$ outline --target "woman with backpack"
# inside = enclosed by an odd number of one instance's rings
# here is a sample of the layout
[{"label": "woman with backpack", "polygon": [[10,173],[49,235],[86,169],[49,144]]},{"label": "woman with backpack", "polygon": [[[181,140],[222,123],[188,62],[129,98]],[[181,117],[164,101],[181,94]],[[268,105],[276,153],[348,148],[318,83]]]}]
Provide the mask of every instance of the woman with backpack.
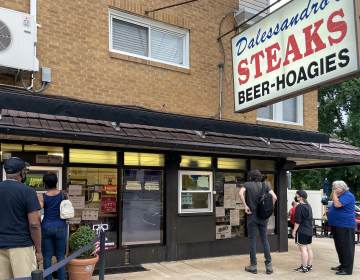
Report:
[{"label": "woman with backpack", "polygon": [[[46,191],[46,192],[39,196],[39,201],[41,206],[44,210],[44,217],[42,221],[42,249],[44,261],[44,269],[49,268],[52,264],[52,257],[55,256],[58,263],[65,258],[67,233],[67,225],[65,220],[60,218],[60,204],[65,198],[64,194],[59,190],[57,188],[57,184],[58,180],[56,174],[52,173],[48,173],[43,176],[43,181]],[[66,278],[64,267],[57,271],[58,279],[63,280]],[[52,278],[51,274],[44,279],[51,280]]]},{"label": "woman with backpack", "polygon": [[306,191],[302,190],[297,190],[294,200],[299,203],[295,211],[295,223],[292,235],[295,239],[296,244],[298,245],[301,256],[301,263],[300,267],[296,268],[295,271],[304,273],[308,272],[312,270],[313,252],[311,247],[313,231],[312,223],[313,221],[313,216],[312,209],[307,200],[307,195]]}]

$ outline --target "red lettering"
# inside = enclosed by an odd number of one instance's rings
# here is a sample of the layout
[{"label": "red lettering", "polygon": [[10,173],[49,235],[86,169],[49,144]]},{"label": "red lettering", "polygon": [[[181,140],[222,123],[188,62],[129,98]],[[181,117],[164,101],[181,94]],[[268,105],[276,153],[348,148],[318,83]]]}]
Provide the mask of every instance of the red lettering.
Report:
[{"label": "red lettering", "polygon": [[[325,48],[327,48],[325,44],[322,40],[318,33],[318,31],[320,27],[323,23],[323,19],[320,20],[314,23],[314,30],[312,30],[313,28],[312,29],[313,26],[311,25],[303,29],[304,35],[305,33],[306,51],[304,57],[308,56]],[[312,47],[314,42],[315,48]]]},{"label": "red lettering", "polygon": [[[246,84],[248,81],[250,76],[250,72],[248,67],[248,63],[247,59],[243,59],[245,60],[241,60],[238,65],[238,73],[239,77],[238,80],[240,85]],[[244,76],[246,77],[242,79],[240,76]]]},{"label": "red lettering", "polygon": [[303,57],[301,53],[295,37],[294,35],[290,35],[288,38],[288,41],[286,53],[285,60],[283,65],[285,66],[289,64],[290,63],[289,56],[292,55],[294,56],[292,62],[294,62],[302,58]]},{"label": "red lettering", "polygon": [[330,46],[332,46],[339,43],[343,40],[347,33],[347,24],[344,20],[334,21],[334,18],[337,16],[344,17],[344,14],[343,9],[339,9],[341,10],[336,11],[330,15],[327,23],[327,27],[330,33],[339,32],[340,32],[339,36],[337,38],[331,37],[333,36],[328,36],[328,41],[329,39]]},{"label": "red lettering", "polygon": [[260,60],[260,57],[264,58],[264,53],[263,51],[259,51],[251,56],[251,65],[255,59],[255,78],[261,77],[262,76]]},{"label": "red lettering", "polygon": [[[276,50],[279,51],[280,51],[280,47],[279,43],[276,43],[266,48],[265,50],[267,58],[267,65],[268,63],[267,73],[269,73],[280,68],[281,62],[281,57],[278,61],[277,57],[277,53]],[[275,62],[276,64],[274,65],[273,63]]]}]

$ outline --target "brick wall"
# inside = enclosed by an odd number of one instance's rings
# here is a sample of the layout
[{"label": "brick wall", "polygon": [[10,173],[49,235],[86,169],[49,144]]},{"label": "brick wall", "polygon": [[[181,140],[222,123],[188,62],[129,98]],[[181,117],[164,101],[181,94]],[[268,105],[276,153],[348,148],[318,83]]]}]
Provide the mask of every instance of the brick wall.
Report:
[{"label": "brick wall", "polygon": [[[219,79],[218,64],[223,60],[217,40],[221,18],[238,7],[238,0],[204,0],[150,14],[153,19],[190,29],[190,71],[184,70],[158,63],[152,63],[142,60],[109,52],[108,25],[108,10],[112,8],[144,16],[146,10],[181,2],[177,0],[109,0],[105,1],[85,0],[62,1],[58,0],[38,0],[38,22],[41,26],[38,31],[38,56],[41,66],[51,67],[53,82],[45,93],[77,98],[100,103],[134,105],[161,111],[190,115],[210,117],[218,117],[219,97]],[[230,41],[232,34],[223,39],[226,52],[225,72],[224,119],[256,123],[256,112],[236,115],[233,111],[234,106]],[[317,130],[317,92],[304,95],[304,127],[294,126],[292,127]],[[21,0],[0,0],[0,6],[26,12],[29,12],[29,1]],[[18,83],[9,75],[0,75],[0,83],[13,85]],[[233,27],[232,17],[226,17],[222,29],[222,34]]]}]

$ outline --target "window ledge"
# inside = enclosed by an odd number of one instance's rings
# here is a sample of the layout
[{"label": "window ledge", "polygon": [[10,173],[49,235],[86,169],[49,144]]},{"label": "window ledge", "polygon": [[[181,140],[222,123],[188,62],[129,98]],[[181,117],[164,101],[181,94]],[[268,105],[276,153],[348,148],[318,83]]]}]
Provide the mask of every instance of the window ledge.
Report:
[{"label": "window ledge", "polygon": [[184,68],[166,64],[165,63],[157,62],[140,58],[135,57],[118,53],[112,52],[110,50],[109,55],[110,57],[115,59],[119,59],[136,63],[143,64],[155,67],[173,71],[180,72],[186,74],[191,74],[191,70],[189,69]]},{"label": "window ledge", "polygon": [[256,120],[258,124],[270,124],[277,125],[292,126],[299,127],[304,126],[304,124],[299,122],[299,123],[283,121],[272,120],[270,119],[257,118],[257,120]]},{"label": "window ledge", "polygon": [[200,212],[196,213],[178,213],[178,216],[181,217],[186,217],[201,216],[215,216],[214,212]]}]

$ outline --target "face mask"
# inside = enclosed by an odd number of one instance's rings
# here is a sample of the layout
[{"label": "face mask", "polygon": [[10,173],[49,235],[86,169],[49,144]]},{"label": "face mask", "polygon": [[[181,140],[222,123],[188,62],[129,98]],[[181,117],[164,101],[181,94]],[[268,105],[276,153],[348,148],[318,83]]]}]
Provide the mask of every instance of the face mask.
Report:
[{"label": "face mask", "polygon": [[27,177],[25,172],[22,172],[21,177],[21,183],[25,183],[26,181],[26,177]]},{"label": "face mask", "polygon": [[296,195],[294,198],[294,201],[298,203],[299,201]]}]

